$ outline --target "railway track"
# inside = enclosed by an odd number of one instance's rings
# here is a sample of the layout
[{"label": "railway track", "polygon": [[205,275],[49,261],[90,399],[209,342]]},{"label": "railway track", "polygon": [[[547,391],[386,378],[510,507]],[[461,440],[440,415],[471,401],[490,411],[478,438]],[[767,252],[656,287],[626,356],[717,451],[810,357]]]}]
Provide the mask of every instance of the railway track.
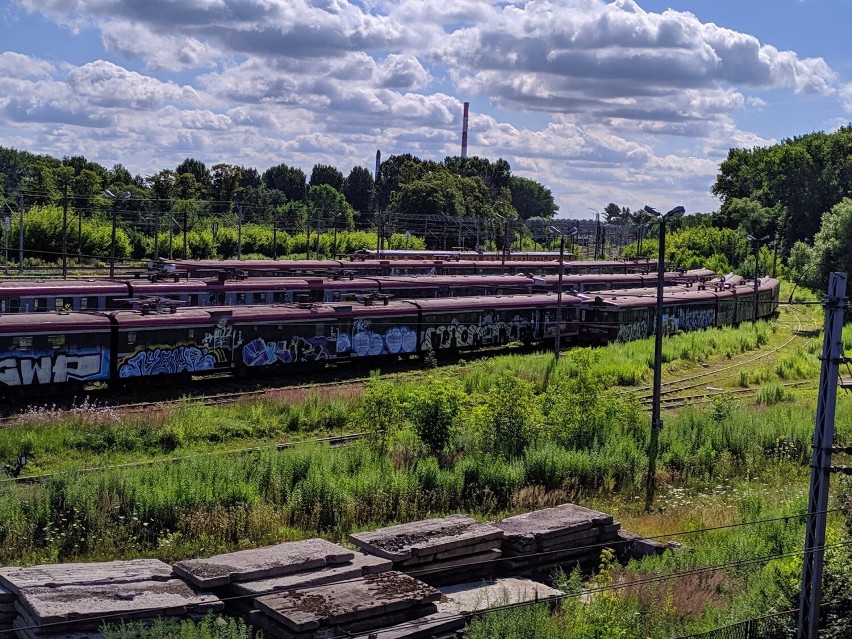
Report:
[{"label": "railway track", "polygon": [[65,470],[49,473],[0,479],[0,485],[9,483],[22,484],[38,484],[60,475],[71,474],[90,474],[104,471],[147,467],[167,463],[174,464],[204,456],[215,455],[234,455],[249,454],[269,450],[285,451],[301,445],[312,444],[326,444],[332,447],[338,447],[345,446],[367,437],[368,433],[358,432],[310,439],[276,443],[270,445],[219,451],[174,457],[163,457],[137,462]]},{"label": "railway track", "polygon": [[[732,395],[740,395],[757,394],[758,388],[721,388],[721,382],[738,374],[744,367],[753,365],[794,347],[804,347],[814,339],[813,335],[804,329],[803,315],[800,311],[794,310],[796,314],[796,328],[793,335],[779,345],[771,349],[745,355],[722,366],[710,367],[699,373],[680,378],[663,381],[661,388],[661,406],[665,408],[674,408],[686,406],[692,401],[710,401],[711,396],[725,393]],[[652,385],[643,385],[629,391],[636,393],[644,408],[649,410],[653,400]],[[793,382],[780,385],[792,387],[804,385],[812,382]],[[807,322],[818,328],[813,318],[807,318]],[[714,384],[709,386],[706,380],[712,376]],[[689,393],[698,388],[702,388],[702,392]]]}]

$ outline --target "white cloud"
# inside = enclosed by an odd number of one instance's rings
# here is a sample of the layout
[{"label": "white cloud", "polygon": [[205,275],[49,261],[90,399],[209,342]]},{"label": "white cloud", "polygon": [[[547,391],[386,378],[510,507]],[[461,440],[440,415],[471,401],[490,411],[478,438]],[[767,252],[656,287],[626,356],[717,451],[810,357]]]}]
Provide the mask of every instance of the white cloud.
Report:
[{"label": "white cloud", "polygon": [[770,109],[775,95],[835,96],[852,113],[852,85],[844,85],[822,58],[803,58],[744,33],[702,22],[692,13],[669,10],[659,14],[644,11],[641,0],[299,0],[15,0],[27,12],[37,12],[70,30],[98,31],[105,52],[83,64],[50,61],[11,52],[0,53],[0,129],[6,141],[33,141],[21,147],[44,153],[75,146],[98,162],[105,158],[156,170],[187,157],[265,167],[281,162],[335,164],[345,171],[354,164],[370,166],[375,149],[436,159],[459,152],[462,100],[472,101],[469,152],[509,160],[516,172],[551,186],[565,209],[581,202],[633,201],[639,191],[666,203],[671,199],[712,208],[709,188],[729,147],[762,145],[771,141],[738,125],[737,117],[748,110]]}]

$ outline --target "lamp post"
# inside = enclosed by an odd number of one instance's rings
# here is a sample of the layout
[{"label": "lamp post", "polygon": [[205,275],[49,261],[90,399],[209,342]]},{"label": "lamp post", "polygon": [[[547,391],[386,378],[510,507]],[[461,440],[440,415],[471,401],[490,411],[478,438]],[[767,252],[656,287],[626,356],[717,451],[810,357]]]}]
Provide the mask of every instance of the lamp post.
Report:
[{"label": "lamp post", "polygon": [[662,338],[663,324],[662,319],[664,292],[665,254],[665,227],[668,219],[682,216],[685,211],[684,206],[678,206],[663,214],[647,205],[643,208],[646,213],[659,219],[659,243],[657,277],[657,298],[656,302],[654,368],[651,427],[650,439],[648,453],[648,472],[646,480],[646,511],[650,511],[654,499],[655,487],[656,460],[658,452],[659,434],[663,426],[660,406],[661,386],[662,348]]},{"label": "lamp post", "polygon": [[116,249],[117,208],[120,202],[126,200],[131,197],[130,191],[125,191],[117,195],[109,190],[104,190],[103,195],[113,202],[112,211],[111,241],[110,258],[110,272],[109,277],[114,279],[115,273]]},{"label": "lamp post", "polygon": [[757,238],[749,234],[746,238],[752,243],[754,250],[755,264],[754,285],[753,323],[758,321],[758,299],[759,277],[759,250],[760,244],[770,240],[769,234],[759,238]]},{"label": "lamp post", "polygon": [[563,286],[564,264],[565,239],[566,235],[573,237],[578,233],[578,228],[573,228],[567,232],[563,232],[554,226],[550,226],[550,230],[560,236],[559,274],[557,288],[556,327],[556,333],[554,343],[554,357],[558,362],[561,348],[562,317],[561,313]]}]

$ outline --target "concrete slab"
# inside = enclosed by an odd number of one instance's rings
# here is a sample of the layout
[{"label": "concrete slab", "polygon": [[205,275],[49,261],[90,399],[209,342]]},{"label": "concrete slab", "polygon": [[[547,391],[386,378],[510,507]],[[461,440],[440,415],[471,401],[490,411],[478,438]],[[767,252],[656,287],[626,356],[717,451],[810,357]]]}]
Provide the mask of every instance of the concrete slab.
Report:
[{"label": "concrete slab", "polygon": [[356,533],[349,536],[349,541],[365,551],[398,563],[415,557],[425,556],[502,539],[503,531],[490,524],[482,524],[472,518],[462,515],[453,515],[446,517],[417,521],[379,529],[369,532]]},{"label": "concrete slab", "polygon": [[304,571],[267,579],[253,581],[233,583],[231,587],[234,593],[242,595],[254,595],[259,596],[277,591],[318,586],[358,578],[363,576],[385,572],[392,569],[393,564],[390,560],[359,552],[355,554],[353,560],[344,564],[338,564],[324,567],[316,570]]},{"label": "concrete slab", "polygon": [[47,638],[54,639],[102,639],[101,633],[96,631],[73,631],[54,634],[40,634],[31,628],[31,624],[29,624],[23,618],[19,617],[15,621],[12,626],[18,639],[43,639]]},{"label": "concrete slab", "polygon": [[508,577],[498,579],[485,583],[467,583],[439,588],[444,596],[438,606],[439,611],[466,614],[485,611],[499,606],[552,599],[562,596],[564,592],[538,582],[527,579]]},{"label": "concrete slab", "polygon": [[354,559],[354,552],[320,538],[313,538],[307,540],[283,543],[262,548],[241,551],[213,556],[208,558],[181,561],[174,565],[175,573],[199,588],[211,588],[225,585],[229,583],[266,579],[301,571],[317,569],[330,565],[345,563]]},{"label": "concrete slab", "polygon": [[17,598],[15,593],[8,589],[0,585],[0,604],[14,603],[15,599]]},{"label": "concrete slab", "polygon": [[662,554],[668,547],[667,545],[651,540],[642,539],[638,534],[623,530],[619,530],[617,534],[617,550],[620,552],[625,552],[633,559],[640,559],[652,555]]},{"label": "concrete slab", "polygon": [[470,569],[481,564],[496,562],[501,556],[501,550],[496,549],[492,549],[485,552],[463,557],[458,557],[442,561],[437,561],[427,564],[412,566],[408,572],[415,577],[430,575],[448,570],[454,570],[458,571],[464,580],[464,569]]},{"label": "concrete slab", "polygon": [[174,577],[171,565],[155,559],[139,559],[141,560],[43,565],[28,567],[0,567],[0,586],[16,595],[23,589],[34,587],[57,587],[77,585],[120,584],[141,581],[166,581]]},{"label": "concrete slab", "polygon": [[50,632],[63,632],[67,630],[96,630],[103,622],[102,616],[114,616],[117,621],[220,611],[224,608],[223,603],[211,593],[197,592],[178,578],[166,582],[158,581],[143,581],[126,584],[75,585],[59,587],[34,587],[23,590],[16,605],[19,612],[30,617],[36,625],[50,624]]},{"label": "concrete slab", "polygon": [[522,543],[531,537],[540,540],[577,533],[590,528],[609,525],[613,523],[613,516],[572,504],[563,504],[555,507],[543,509],[518,515],[494,522],[494,526],[504,531],[504,540],[510,543]]},{"label": "concrete slab", "polygon": [[383,616],[421,604],[437,601],[441,596],[440,591],[400,572],[391,571],[340,584],[333,584],[301,590],[292,590],[256,598],[257,609],[294,632],[306,632],[350,623],[363,619]]},{"label": "concrete slab", "polygon": [[353,637],[352,639],[429,639],[456,636],[456,632],[464,628],[465,618],[461,615],[453,613],[439,611],[401,624],[375,629],[368,634],[364,634]]}]

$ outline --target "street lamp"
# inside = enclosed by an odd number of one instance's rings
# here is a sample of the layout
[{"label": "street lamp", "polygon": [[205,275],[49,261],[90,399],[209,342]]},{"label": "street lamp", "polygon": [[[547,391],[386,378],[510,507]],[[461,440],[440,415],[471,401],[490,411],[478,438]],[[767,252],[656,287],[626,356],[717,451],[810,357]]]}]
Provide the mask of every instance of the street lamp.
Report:
[{"label": "street lamp", "polygon": [[561,311],[563,286],[564,262],[565,236],[574,236],[578,233],[578,229],[574,228],[566,232],[564,232],[554,226],[550,226],[550,230],[560,236],[559,274],[557,288],[556,327],[556,333],[554,343],[554,357],[558,362],[561,348],[561,341],[562,319]]},{"label": "street lamp", "polygon": [[655,346],[651,428],[648,458],[648,471],[646,487],[646,511],[650,511],[654,499],[655,487],[656,460],[658,452],[659,434],[663,426],[660,407],[662,354],[662,336],[663,324],[662,319],[664,292],[665,254],[665,233],[666,223],[668,219],[682,216],[685,212],[684,206],[678,206],[663,214],[647,205],[642,209],[649,215],[659,219],[659,243],[657,277],[657,292],[655,326]]},{"label": "street lamp", "polygon": [[104,190],[103,195],[113,202],[111,237],[110,270],[109,278],[114,278],[115,274],[116,248],[117,207],[120,202],[126,200],[131,197],[130,191],[125,191],[117,195],[109,190]]},{"label": "street lamp", "polygon": [[758,298],[759,276],[759,250],[760,244],[769,240],[771,236],[767,235],[760,238],[756,238],[748,233],[747,238],[752,244],[754,248],[755,265],[754,282],[754,297],[753,318],[753,322],[757,323],[758,317]]}]

